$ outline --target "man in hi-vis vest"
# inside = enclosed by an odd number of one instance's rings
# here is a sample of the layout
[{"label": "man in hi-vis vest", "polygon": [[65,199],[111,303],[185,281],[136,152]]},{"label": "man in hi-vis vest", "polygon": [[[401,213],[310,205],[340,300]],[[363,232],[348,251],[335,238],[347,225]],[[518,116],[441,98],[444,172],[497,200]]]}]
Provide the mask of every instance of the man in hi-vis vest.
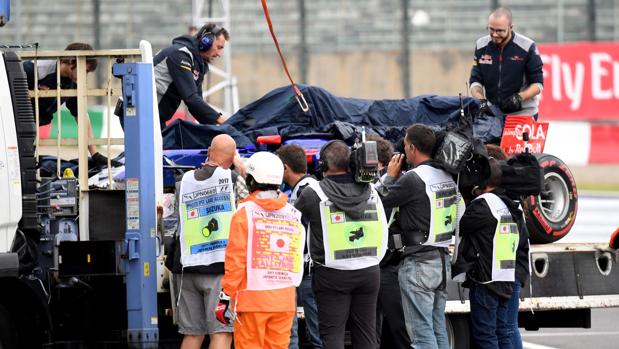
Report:
[{"label": "man in hi-vis vest", "polygon": [[448,349],[448,344],[444,313],[447,297],[446,286],[447,278],[450,272],[450,257],[448,251],[456,225],[458,207],[462,212],[465,206],[459,197],[457,187],[451,176],[432,161],[431,156],[435,143],[435,133],[427,126],[417,123],[408,128],[404,140],[404,150],[406,159],[413,169],[400,176],[404,155],[400,154],[393,157],[388,166],[388,173],[383,180],[389,191],[382,199],[385,207],[395,207],[397,212],[393,228],[400,233],[397,240],[401,240],[401,257],[402,261],[398,274],[407,332],[415,349]]},{"label": "man in hi-vis vest", "polygon": [[308,242],[310,257],[310,271],[313,276],[312,285],[318,308],[319,327],[323,348],[328,349],[343,349],[345,329],[347,321],[351,332],[352,346],[357,349],[376,349],[376,308],[380,277],[378,264],[385,254],[387,233],[386,217],[380,199],[372,186],[367,183],[356,183],[353,175],[349,172],[350,150],[343,141],[335,140],[327,143],[321,148],[319,170],[324,175],[324,179],[305,188],[295,203],[295,207],[302,211],[304,224],[309,223]]},{"label": "man in hi-vis vest", "polygon": [[[286,144],[279,148],[276,153],[284,165],[284,171],[283,180],[291,189],[289,199],[289,203],[293,204],[304,189],[308,187],[310,183],[318,181],[315,178],[307,173],[307,159],[305,150],[297,144]],[[302,304],[304,310],[305,324],[308,340],[313,349],[322,349],[318,325],[318,313],[314,295],[312,289],[312,276],[309,270],[308,251],[304,250],[305,258],[303,279],[300,285],[297,289],[297,302]],[[289,349],[298,349],[299,345],[298,324],[297,316],[295,316],[291,333],[291,339]]]},{"label": "man in hi-vis vest", "polygon": [[177,322],[180,333],[184,335],[181,348],[200,348],[205,335],[210,335],[210,348],[231,348],[233,325],[221,325],[214,316],[224,271],[224,259],[226,247],[229,241],[230,221],[238,200],[247,196],[244,178],[231,169],[236,153],[236,142],[229,136],[224,134],[214,137],[208,151],[208,160],[202,168],[185,173],[177,187],[179,223],[176,246],[166,261],[166,265],[174,274],[174,282],[177,295]]},{"label": "man in hi-vis vest", "polygon": [[305,231],[301,223],[301,213],[287,202],[287,196],[279,192],[285,167],[276,155],[266,152],[258,152],[251,156],[247,163],[247,177],[246,182],[251,194],[240,203],[238,209],[232,217],[229,243],[226,250],[225,265],[225,273],[216,314],[219,321],[226,324],[234,320],[234,343],[236,349],[255,348],[271,348],[288,349],[294,313],[296,309],[295,288],[300,284],[303,273],[303,248],[305,241]]},{"label": "man in hi-vis vest", "polygon": [[[508,324],[508,310],[517,267],[517,251],[520,245],[527,242],[520,239],[521,232],[526,232],[522,213],[515,202],[508,198],[499,187],[501,182],[501,168],[497,160],[490,158],[489,162],[491,173],[489,180],[482,188],[473,190],[476,197],[468,206],[460,222],[460,231],[461,241],[458,249],[459,253],[457,260],[453,267],[454,280],[461,281],[466,274],[463,286],[470,288],[469,297],[471,305],[471,330],[476,348],[512,348],[516,347],[512,342],[511,330]],[[526,235],[522,238],[526,240]]]}]

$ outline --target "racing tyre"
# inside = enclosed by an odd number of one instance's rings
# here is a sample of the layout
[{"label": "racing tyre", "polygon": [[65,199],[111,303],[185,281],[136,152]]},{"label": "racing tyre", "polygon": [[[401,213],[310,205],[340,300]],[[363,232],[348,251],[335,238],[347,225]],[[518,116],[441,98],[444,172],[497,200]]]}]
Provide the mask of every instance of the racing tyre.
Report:
[{"label": "racing tyre", "polygon": [[450,314],[446,316],[446,325],[449,345],[449,349],[467,349],[471,348],[470,341],[471,339],[470,334],[470,330],[468,314]]},{"label": "racing tyre", "polygon": [[575,180],[571,172],[565,163],[557,157],[547,154],[535,154],[543,171],[543,185],[541,193],[536,196],[530,196],[522,201],[526,220],[531,242],[539,244],[555,242],[565,236],[570,230],[575,222],[578,198]]},{"label": "racing tyre", "polygon": [[17,348],[17,331],[14,325],[14,321],[12,321],[12,317],[8,311],[4,306],[0,305],[0,349],[6,349]]}]

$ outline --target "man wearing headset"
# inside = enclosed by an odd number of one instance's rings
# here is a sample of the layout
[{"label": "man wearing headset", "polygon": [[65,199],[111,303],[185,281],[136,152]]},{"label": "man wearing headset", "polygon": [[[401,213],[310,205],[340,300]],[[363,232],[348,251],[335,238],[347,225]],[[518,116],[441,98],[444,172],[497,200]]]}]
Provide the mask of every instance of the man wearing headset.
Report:
[{"label": "man wearing headset", "polygon": [[319,167],[324,179],[319,182],[311,183],[301,193],[294,205],[301,212],[304,225],[308,225],[308,243],[310,259],[310,271],[312,275],[312,287],[318,308],[319,330],[324,349],[343,349],[345,329],[347,321],[351,332],[352,346],[356,349],[376,349],[376,306],[380,280],[380,272],[378,264],[385,254],[387,239],[387,221],[379,196],[369,183],[357,183],[350,169],[350,150],[344,141],[337,140],[326,143],[321,149]]},{"label": "man wearing headset", "polygon": [[208,105],[202,97],[202,82],[209,69],[208,65],[213,59],[221,56],[226,42],[230,38],[227,30],[212,23],[208,23],[203,26],[195,36],[187,35],[175,38],[170,46],[159,52],[154,58],[154,68],[161,128],[165,127],[166,122],[173,116],[180,104],[181,100],[186,104],[190,113],[202,124],[222,124],[225,120],[221,114]]}]

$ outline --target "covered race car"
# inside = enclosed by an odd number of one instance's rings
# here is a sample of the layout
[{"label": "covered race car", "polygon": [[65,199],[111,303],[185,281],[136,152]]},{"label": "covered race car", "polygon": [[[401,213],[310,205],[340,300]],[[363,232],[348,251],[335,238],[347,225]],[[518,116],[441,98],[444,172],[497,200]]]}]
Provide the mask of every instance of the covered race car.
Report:
[{"label": "covered race car", "polygon": [[[163,132],[165,149],[206,148],[214,136],[221,133],[228,133],[237,141],[237,145],[250,151],[256,147],[267,147],[256,140],[266,136],[277,136],[282,143],[296,142],[305,145],[307,152],[314,155],[323,143],[331,139],[341,139],[352,145],[359,127],[364,125],[368,132],[380,135],[398,146],[408,126],[415,123],[423,123],[438,131],[442,140],[447,132],[471,143],[471,152],[464,164],[452,173],[461,175],[460,186],[464,193],[486,176],[487,155],[483,144],[493,143],[500,144],[509,155],[524,153],[503,163],[504,173],[504,185],[513,198],[520,199],[526,216],[532,243],[546,243],[556,241],[567,234],[575,221],[577,206],[577,192],[574,179],[569,169],[560,159],[548,154],[543,154],[543,143],[534,138],[549,126],[521,117],[506,119],[498,109],[492,109],[490,114],[480,115],[477,101],[469,97],[464,98],[424,95],[408,99],[390,100],[373,100],[338,97],[319,87],[298,84],[309,106],[309,111],[305,112],[299,107],[290,86],[275,89],[259,99],[242,108],[222,126],[204,126],[178,120],[168,126]],[[502,139],[504,128],[509,136]],[[532,139],[528,142],[527,135]]]}]

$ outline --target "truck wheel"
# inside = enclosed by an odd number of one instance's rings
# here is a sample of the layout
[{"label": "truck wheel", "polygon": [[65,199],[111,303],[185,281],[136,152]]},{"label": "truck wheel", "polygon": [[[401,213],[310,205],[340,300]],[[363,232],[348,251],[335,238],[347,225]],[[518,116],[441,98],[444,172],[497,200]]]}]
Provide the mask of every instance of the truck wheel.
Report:
[{"label": "truck wheel", "polygon": [[449,345],[449,349],[467,349],[471,348],[470,343],[469,322],[467,314],[450,314],[446,316],[446,325]]},{"label": "truck wheel", "polygon": [[11,315],[8,311],[4,306],[0,305],[0,349],[5,349],[18,348],[17,343],[17,330],[14,325]]},{"label": "truck wheel", "polygon": [[575,221],[577,210],[578,195],[574,178],[571,172],[565,163],[557,157],[547,154],[535,154],[542,168],[544,184],[540,195],[528,197],[522,201],[531,243],[550,243],[559,240],[569,232]]}]

